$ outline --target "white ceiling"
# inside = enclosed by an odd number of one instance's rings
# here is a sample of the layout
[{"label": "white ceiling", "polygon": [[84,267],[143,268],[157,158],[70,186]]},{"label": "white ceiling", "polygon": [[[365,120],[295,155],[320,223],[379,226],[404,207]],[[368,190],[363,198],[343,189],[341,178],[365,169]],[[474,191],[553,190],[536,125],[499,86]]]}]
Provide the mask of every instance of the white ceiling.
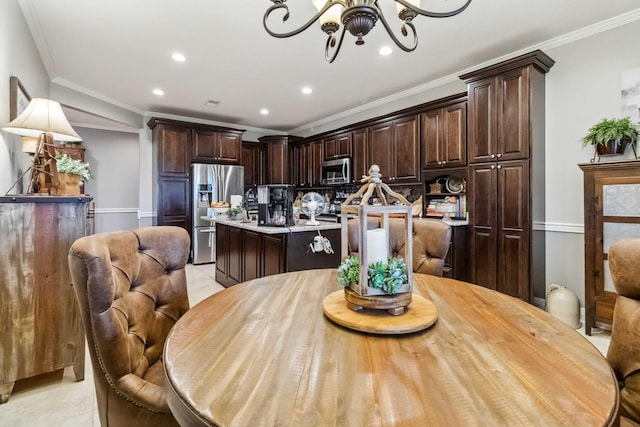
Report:
[{"label": "white ceiling", "polygon": [[[325,118],[352,110],[380,99],[476,68],[480,64],[488,63],[560,36],[616,17],[615,22],[640,19],[639,0],[473,0],[466,11],[455,17],[444,19],[417,17],[414,22],[419,36],[418,48],[411,54],[395,48],[392,56],[382,57],[377,54],[379,46],[392,43],[380,22],[365,39],[365,46],[355,46],[353,37],[347,33],[340,55],[333,64],[326,63],[324,57],[325,36],[317,23],[298,36],[278,40],[267,34],[262,25],[263,14],[272,3],[265,0],[19,0],[52,82],[139,113],[152,112],[180,115],[273,130],[291,131]],[[287,26],[291,29],[313,15],[315,11],[310,0],[288,0],[291,16]],[[453,8],[463,4],[463,0],[422,0],[422,8]],[[400,26],[389,0],[379,0],[389,12],[387,18],[398,35]],[[176,63],[169,57],[178,50],[188,58],[185,63]],[[307,85],[313,88],[313,95],[303,95],[300,88]],[[159,98],[150,92],[157,87],[162,88],[166,94]],[[220,101],[216,108],[203,106],[207,100]],[[268,108],[271,114],[262,117],[260,108]]]}]

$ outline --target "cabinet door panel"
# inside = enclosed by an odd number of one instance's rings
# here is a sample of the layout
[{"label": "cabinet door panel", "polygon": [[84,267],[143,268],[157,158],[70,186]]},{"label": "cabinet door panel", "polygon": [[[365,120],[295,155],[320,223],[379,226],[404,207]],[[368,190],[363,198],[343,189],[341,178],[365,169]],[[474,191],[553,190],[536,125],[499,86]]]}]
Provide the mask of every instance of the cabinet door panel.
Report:
[{"label": "cabinet door panel", "polygon": [[217,155],[216,150],[216,140],[217,136],[215,132],[197,129],[193,129],[193,149],[194,151],[193,156],[195,160],[207,161],[211,161],[215,160]]},{"label": "cabinet door panel", "polygon": [[187,129],[175,126],[158,126],[158,132],[159,156],[158,173],[161,175],[188,175],[191,160],[190,145],[190,129]]},{"label": "cabinet door panel", "polygon": [[496,153],[495,138],[495,114],[496,109],[495,105],[494,94],[495,78],[488,78],[472,83],[468,85],[469,99],[469,113],[468,117],[469,143],[469,162],[484,162],[492,160],[491,155]]},{"label": "cabinet door panel", "polygon": [[336,149],[337,153],[337,157],[342,158],[346,157],[350,157],[352,152],[352,136],[350,132],[345,134],[337,136],[337,145]]},{"label": "cabinet door panel", "polygon": [[409,181],[418,181],[420,168],[419,163],[418,120],[417,116],[410,117],[394,121],[395,143],[396,147],[395,152],[395,179]]},{"label": "cabinet door panel", "polygon": [[467,119],[467,104],[464,102],[447,107],[443,109],[443,126],[444,130],[443,135],[441,160],[443,160],[446,167],[466,165],[467,161],[466,157],[467,151],[467,131],[466,127]]},{"label": "cabinet door panel", "polygon": [[496,255],[497,251],[496,236],[495,229],[483,227],[474,227],[473,232],[473,247],[472,266],[471,270],[472,274],[471,281],[476,284],[494,290],[498,290],[497,264]]},{"label": "cabinet door panel", "polygon": [[523,231],[529,223],[529,160],[521,161],[501,162],[498,166],[498,192],[499,190],[498,200],[500,207],[501,228],[505,229]]},{"label": "cabinet door panel", "polygon": [[260,252],[259,252],[261,240],[260,233],[254,232],[255,231],[244,230],[243,237],[244,261],[245,265],[244,272],[243,281],[252,280],[261,277],[260,264]]},{"label": "cabinet door panel", "polygon": [[337,158],[338,154],[337,137],[331,137],[323,139],[323,143],[324,159],[327,160],[332,160]]},{"label": "cabinet door panel", "polygon": [[321,173],[321,164],[324,158],[323,145],[322,141],[313,141],[310,146],[310,163],[308,166],[310,170],[310,182],[312,186],[317,186],[321,185],[322,174]]},{"label": "cabinet door panel", "polygon": [[370,127],[369,155],[369,165],[377,164],[380,168],[381,173],[384,181],[389,181],[389,178],[395,176],[395,170],[392,169],[393,159],[393,149],[392,142],[393,130],[391,122]]},{"label": "cabinet door panel", "polygon": [[442,147],[443,129],[443,109],[437,109],[435,110],[426,112],[421,115],[421,130],[422,168],[426,169],[431,168],[440,168],[443,156],[440,151]]},{"label": "cabinet door panel", "polygon": [[529,68],[524,68],[505,73],[498,78],[497,108],[497,154],[501,154],[501,159],[505,160],[525,158],[529,157],[529,116]]},{"label": "cabinet door panel", "polygon": [[159,177],[158,212],[159,214],[157,219],[158,225],[174,225],[182,227],[189,231],[191,230],[190,187],[188,178],[175,178]]},{"label": "cabinet door panel", "polygon": [[352,182],[356,182],[360,180],[362,176],[367,175],[370,165],[368,161],[368,134],[367,129],[360,129],[353,132],[353,165]]},{"label": "cabinet door panel", "polygon": [[242,236],[242,229],[233,227],[229,227],[229,260],[228,275],[229,279],[236,283],[239,283],[243,281],[242,276],[243,265],[242,261],[243,255],[243,249],[242,245],[243,241]]},{"label": "cabinet door panel", "polygon": [[240,134],[232,133],[218,133],[217,137],[218,149],[216,154],[217,160],[232,163],[241,163],[241,153],[242,155],[241,146],[242,143]]},{"label": "cabinet door panel", "polygon": [[498,291],[522,299],[527,302],[530,300],[528,287],[529,277],[529,272],[528,245],[521,232],[507,231],[503,230],[500,237],[500,245],[498,249],[500,255],[498,258]]},{"label": "cabinet door panel", "polygon": [[266,235],[262,235],[263,255],[264,257],[262,261],[262,276],[268,276],[285,272],[285,238],[281,235]]},{"label": "cabinet door panel", "polygon": [[225,285],[227,280],[227,276],[229,260],[228,258],[229,250],[229,226],[218,224],[216,227],[216,281],[221,284]]},{"label": "cabinet door panel", "polygon": [[495,229],[497,225],[496,196],[497,177],[496,170],[490,167],[496,164],[486,165],[471,166],[469,180],[469,196],[470,210],[472,213],[471,217],[473,226],[482,226],[491,229]]}]

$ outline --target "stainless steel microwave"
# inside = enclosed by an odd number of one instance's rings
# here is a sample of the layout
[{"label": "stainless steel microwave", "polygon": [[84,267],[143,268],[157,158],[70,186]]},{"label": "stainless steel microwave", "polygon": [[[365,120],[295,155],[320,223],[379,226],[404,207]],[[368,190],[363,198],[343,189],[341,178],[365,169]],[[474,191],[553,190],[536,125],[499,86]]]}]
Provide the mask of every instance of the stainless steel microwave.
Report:
[{"label": "stainless steel microwave", "polygon": [[339,159],[321,162],[321,181],[323,185],[339,185],[350,184],[352,171],[351,166],[351,158],[342,158],[344,159]]}]

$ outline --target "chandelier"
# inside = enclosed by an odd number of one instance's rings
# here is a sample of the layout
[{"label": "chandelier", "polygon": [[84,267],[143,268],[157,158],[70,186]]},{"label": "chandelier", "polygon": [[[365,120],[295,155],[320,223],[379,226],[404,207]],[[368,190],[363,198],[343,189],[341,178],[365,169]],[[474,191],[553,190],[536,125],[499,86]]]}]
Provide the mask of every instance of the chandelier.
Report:
[{"label": "chandelier", "polygon": [[271,0],[274,4],[268,8],[263,18],[263,24],[266,31],[272,36],[279,38],[286,38],[299,34],[308,28],[315,22],[319,20],[321,25],[321,30],[328,35],[325,48],[325,58],[330,64],[334,61],[341,48],[346,29],[356,38],[356,45],[364,44],[363,37],[367,35],[379,19],[390,37],[398,47],[407,52],[411,52],[417,47],[418,39],[417,33],[413,24],[413,19],[418,15],[436,18],[443,18],[455,16],[465,10],[472,0],[466,0],[465,4],[457,9],[447,12],[432,12],[419,8],[420,0],[395,0],[399,18],[402,22],[401,33],[406,38],[410,32],[413,37],[413,42],[406,45],[394,34],[379,5],[381,0],[311,0],[318,11],[311,19],[297,29],[284,33],[277,33],[270,29],[267,23],[270,15],[276,10],[284,9],[283,23],[287,21],[290,15],[286,0]]}]

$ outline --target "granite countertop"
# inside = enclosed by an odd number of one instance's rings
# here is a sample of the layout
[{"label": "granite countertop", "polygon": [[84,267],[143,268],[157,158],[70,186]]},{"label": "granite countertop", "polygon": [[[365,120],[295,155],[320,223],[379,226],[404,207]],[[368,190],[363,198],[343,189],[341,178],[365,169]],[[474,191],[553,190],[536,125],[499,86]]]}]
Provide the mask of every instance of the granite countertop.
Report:
[{"label": "granite countertop", "polygon": [[452,220],[448,218],[443,218],[442,221],[447,224],[453,227],[455,226],[459,226],[468,225],[470,221],[466,220]]},{"label": "granite countertop", "polygon": [[266,234],[283,234],[299,232],[322,230],[341,229],[341,224],[340,223],[320,221],[320,225],[303,225],[305,220],[300,221],[301,225],[297,225],[285,227],[258,226],[256,221],[247,222],[247,223],[237,220],[233,220],[226,218],[214,218],[205,216],[201,216],[201,218],[213,222],[223,224],[230,226],[249,230]]}]

